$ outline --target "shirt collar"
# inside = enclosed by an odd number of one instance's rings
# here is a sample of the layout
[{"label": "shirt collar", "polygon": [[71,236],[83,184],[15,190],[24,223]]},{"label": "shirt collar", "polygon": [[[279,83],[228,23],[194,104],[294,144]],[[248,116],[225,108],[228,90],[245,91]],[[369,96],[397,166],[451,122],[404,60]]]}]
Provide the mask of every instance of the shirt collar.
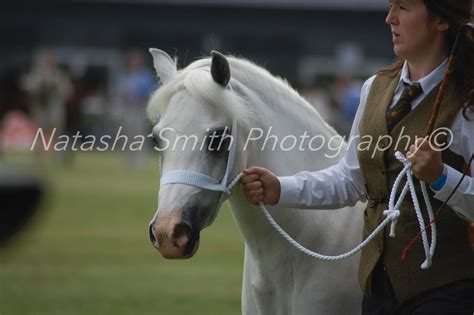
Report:
[{"label": "shirt collar", "polygon": [[439,82],[441,82],[444,77],[445,69],[446,71],[447,63],[448,59],[445,59],[441,64],[426,76],[417,81],[410,81],[408,73],[408,65],[406,61],[404,62],[401,73],[400,80],[397,87],[396,92],[403,88],[403,82],[409,84],[418,83],[421,85],[422,89],[424,95],[428,94]]}]

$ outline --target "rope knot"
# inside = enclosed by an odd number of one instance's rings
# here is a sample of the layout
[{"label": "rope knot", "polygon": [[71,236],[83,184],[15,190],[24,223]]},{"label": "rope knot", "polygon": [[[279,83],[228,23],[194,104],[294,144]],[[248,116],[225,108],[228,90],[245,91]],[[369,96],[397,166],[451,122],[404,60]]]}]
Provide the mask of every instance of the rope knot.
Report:
[{"label": "rope knot", "polygon": [[395,156],[397,159],[398,160],[406,166],[408,166],[408,164],[411,168],[411,162],[407,159],[405,155],[399,151],[396,151],[395,154]]},{"label": "rope knot", "polygon": [[386,216],[392,219],[392,220],[396,220],[400,215],[400,211],[397,209],[393,210],[386,210],[382,213]]},{"label": "rope knot", "polygon": [[389,235],[391,238],[395,238],[396,234],[396,226],[398,222],[398,219],[400,215],[400,211],[398,209],[392,210],[388,209],[390,210],[386,210],[382,213],[391,221],[390,231]]}]

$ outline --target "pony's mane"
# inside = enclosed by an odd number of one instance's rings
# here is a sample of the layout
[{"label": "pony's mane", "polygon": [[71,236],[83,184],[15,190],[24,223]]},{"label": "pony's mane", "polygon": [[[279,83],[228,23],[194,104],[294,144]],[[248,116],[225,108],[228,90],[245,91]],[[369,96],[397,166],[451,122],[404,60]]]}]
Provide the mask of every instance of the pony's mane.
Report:
[{"label": "pony's mane", "polygon": [[151,97],[148,107],[148,115],[153,124],[156,124],[166,111],[168,105],[171,99],[177,92],[186,91],[195,97],[199,97],[206,102],[222,109],[228,117],[237,119],[241,122],[245,122],[249,123],[257,118],[251,107],[246,105],[246,101],[231,89],[237,82],[249,87],[260,85],[262,91],[265,91],[263,98],[277,95],[286,96],[289,103],[294,104],[301,103],[305,106],[312,107],[289,85],[287,81],[273,75],[265,69],[245,59],[226,56],[231,68],[231,75],[230,88],[223,88],[213,80],[210,73],[211,59],[205,58],[195,61],[187,67],[179,71],[176,77],[159,88]]}]

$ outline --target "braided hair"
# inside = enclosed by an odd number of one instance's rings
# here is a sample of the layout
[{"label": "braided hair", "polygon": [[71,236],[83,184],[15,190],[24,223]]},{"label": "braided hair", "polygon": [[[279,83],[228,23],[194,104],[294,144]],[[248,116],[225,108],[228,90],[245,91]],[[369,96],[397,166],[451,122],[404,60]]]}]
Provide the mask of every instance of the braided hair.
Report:
[{"label": "braided hair", "polygon": [[[471,31],[460,35],[459,48],[455,57],[455,62],[452,77],[458,90],[465,101],[463,112],[464,117],[467,119],[467,110],[474,112],[474,35]],[[472,21],[472,0],[424,0],[425,5],[430,15],[440,17],[448,22],[449,28],[447,36],[448,46],[451,50],[454,44],[458,32],[463,25]]]}]

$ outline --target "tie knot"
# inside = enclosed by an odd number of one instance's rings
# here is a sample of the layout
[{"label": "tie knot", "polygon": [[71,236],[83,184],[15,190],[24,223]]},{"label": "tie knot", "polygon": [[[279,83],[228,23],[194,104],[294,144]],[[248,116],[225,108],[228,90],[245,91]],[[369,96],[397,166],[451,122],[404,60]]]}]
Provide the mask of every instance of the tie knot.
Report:
[{"label": "tie knot", "polygon": [[422,93],[422,88],[420,84],[418,83],[409,84],[405,82],[404,81],[404,86],[405,86],[403,94],[405,94],[405,97],[410,99],[411,100],[415,99],[418,96]]},{"label": "tie knot", "polygon": [[404,89],[399,99],[395,105],[388,111],[387,115],[388,131],[390,132],[404,117],[410,113],[411,109],[411,102],[418,96],[422,93],[422,89],[420,83],[415,83],[411,85],[403,81],[404,85]]}]

